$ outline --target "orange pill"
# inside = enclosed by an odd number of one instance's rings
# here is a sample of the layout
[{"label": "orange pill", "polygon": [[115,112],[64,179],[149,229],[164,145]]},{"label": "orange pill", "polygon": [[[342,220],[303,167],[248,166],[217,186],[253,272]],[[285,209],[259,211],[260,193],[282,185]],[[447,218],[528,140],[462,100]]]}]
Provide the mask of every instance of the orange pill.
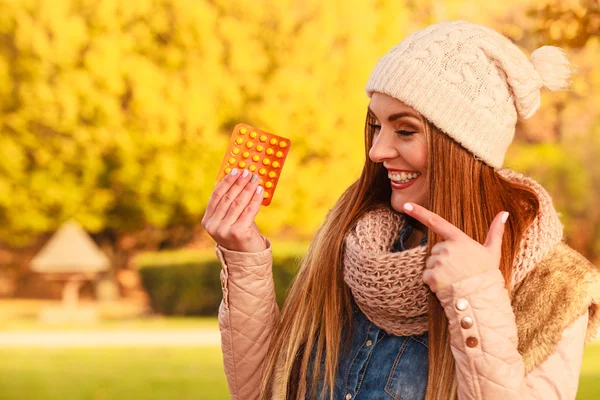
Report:
[{"label": "orange pill", "polygon": [[263,179],[260,179],[259,182],[260,186],[261,185],[264,183]]},{"label": "orange pill", "polygon": [[276,135],[248,125],[241,122],[234,128],[217,175],[217,181],[230,174],[235,169],[250,172],[251,176],[256,175],[263,191],[262,205],[267,206],[271,204],[282,170],[285,166],[285,162],[292,143],[288,138]]}]

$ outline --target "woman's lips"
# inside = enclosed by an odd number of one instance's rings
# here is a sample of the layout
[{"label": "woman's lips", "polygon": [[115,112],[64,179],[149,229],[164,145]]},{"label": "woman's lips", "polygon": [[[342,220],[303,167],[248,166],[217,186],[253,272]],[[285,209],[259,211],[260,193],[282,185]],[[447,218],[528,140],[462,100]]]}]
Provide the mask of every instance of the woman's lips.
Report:
[{"label": "woman's lips", "polygon": [[420,174],[415,178],[408,182],[404,183],[397,183],[390,179],[391,185],[393,189],[395,189],[399,190],[407,188],[413,184],[414,182],[420,178],[422,174]]}]

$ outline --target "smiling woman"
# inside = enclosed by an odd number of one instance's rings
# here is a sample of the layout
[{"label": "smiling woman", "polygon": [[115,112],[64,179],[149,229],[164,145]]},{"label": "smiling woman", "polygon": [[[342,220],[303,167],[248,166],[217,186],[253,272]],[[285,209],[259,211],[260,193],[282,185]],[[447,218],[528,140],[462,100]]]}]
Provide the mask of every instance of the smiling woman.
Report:
[{"label": "smiling woman", "polygon": [[[486,27],[460,20],[430,26],[409,36],[378,60],[365,89],[371,100],[365,123],[365,161],[361,177],[342,194],[315,236],[280,313],[274,299],[270,241],[259,234],[253,219],[258,211],[249,195],[235,197],[251,186],[247,178],[228,176],[211,197],[203,223],[217,241],[216,251],[222,266],[223,299],[219,315],[224,363],[232,399],[441,399],[575,399],[584,345],[592,340],[600,324],[600,270],[563,242],[563,228],[548,191],[532,179],[502,166],[505,154],[513,138],[517,120],[531,117],[539,107],[542,87],[555,90],[567,88],[572,68],[561,49],[545,46],[533,52],[530,60],[508,39]],[[224,223],[224,216],[241,208],[250,211],[236,223]],[[223,232],[228,232],[234,247],[224,247]],[[242,250],[251,243],[261,250],[251,252]]]},{"label": "smiling woman", "polygon": [[[375,163],[381,163],[388,172],[388,176],[392,190],[391,199],[391,204],[394,209],[401,212],[403,204],[408,201],[424,204],[427,196],[426,176],[427,172],[427,137],[426,130],[427,122],[416,110],[397,99],[382,93],[373,93],[368,112],[368,118],[376,122],[366,122],[372,133],[371,143],[368,157]],[[377,114],[383,117],[381,119],[377,118]],[[420,178],[423,174],[426,178]],[[384,121],[382,125],[379,121]]]}]

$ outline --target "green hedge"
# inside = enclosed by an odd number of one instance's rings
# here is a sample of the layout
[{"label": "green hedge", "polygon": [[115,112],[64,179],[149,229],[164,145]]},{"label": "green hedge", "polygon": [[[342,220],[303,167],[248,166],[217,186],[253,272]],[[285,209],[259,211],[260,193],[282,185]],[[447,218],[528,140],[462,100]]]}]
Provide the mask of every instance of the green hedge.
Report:
[{"label": "green hedge", "polygon": [[[136,264],[139,270],[143,287],[149,296],[152,309],[155,313],[166,315],[216,315],[222,298],[221,286],[219,278],[221,267],[213,248],[209,251],[200,251],[186,250],[146,253],[139,256],[136,260]],[[273,273],[278,305],[282,305],[289,285],[295,274],[300,260],[307,250],[308,244],[293,242],[274,242],[273,247]]]}]

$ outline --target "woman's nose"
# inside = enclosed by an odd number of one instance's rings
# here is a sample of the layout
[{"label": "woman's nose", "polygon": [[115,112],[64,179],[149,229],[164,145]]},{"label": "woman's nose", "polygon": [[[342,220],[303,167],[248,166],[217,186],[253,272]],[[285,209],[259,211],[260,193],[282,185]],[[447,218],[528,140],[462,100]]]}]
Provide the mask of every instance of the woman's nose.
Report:
[{"label": "woman's nose", "polygon": [[383,162],[384,160],[393,158],[397,157],[397,152],[393,145],[391,137],[384,132],[382,130],[379,134],[374,136],[371,148],[369,151],[369,158],[374,162]]}]

